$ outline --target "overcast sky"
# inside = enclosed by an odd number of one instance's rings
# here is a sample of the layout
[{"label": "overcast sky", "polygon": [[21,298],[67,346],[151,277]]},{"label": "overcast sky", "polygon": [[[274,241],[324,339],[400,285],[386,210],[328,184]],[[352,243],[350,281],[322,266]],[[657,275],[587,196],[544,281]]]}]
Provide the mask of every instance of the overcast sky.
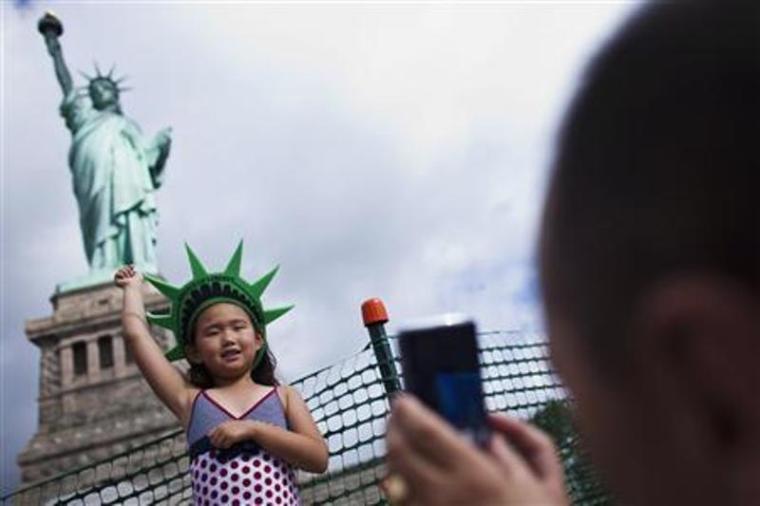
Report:
[{"label": "overcast sky", "polygon": [[178,284],[189,277],[182,245],[187,240],[212,269],[221,269],[240,237],[246,241],[243,275],[253,279],[279,262],[281,270],[265,296],[267,305],[294,303],[297,308],[269,329],[270,340],[286,381],[351,354],[367,343],[358,308],[363,300],[376,296],[385,300],[391,317],[390,330],[405,318],[454,310],[474,315],[483,330],[541,328],[532,250],[556,125],[588,57],[635,6],[624,2],[548,2],[415,4],[183,2],[171,3],[2,2],[2,123],[0,409],[3,492],[18,484],[15,456],[36,430],[39,353],[24,335],[24,320],[51,315],[50,297],[56,284],[84,274],[87,268],[79,231],[77,210],[66,160],[71,137],[58,113],[61,93],[36,22],[45,10],[54,10],[65,26],[62,49],[78,85],[85,84],[76,69],[91,73],[93,61],[127,75],[133,90],[123,95],[123,109],[149,136],[168,124],[173,127],[173,143],[164,185],[157,195],[160,212],[158,253],[161,273]]}]

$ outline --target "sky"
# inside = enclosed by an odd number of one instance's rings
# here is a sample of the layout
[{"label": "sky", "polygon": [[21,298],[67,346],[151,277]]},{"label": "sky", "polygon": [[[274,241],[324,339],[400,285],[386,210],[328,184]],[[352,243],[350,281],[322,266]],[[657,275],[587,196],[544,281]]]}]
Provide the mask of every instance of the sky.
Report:
[{"label": "sky", "polygon": [[295,303],[296,309],[270,327],[269,338],[285,381],[354,354],[368,342],[359,312],[363,300],[382,297],[390,314],[389,332],[406,319],[450,311],[472,314],[482,330],[541,330],[541,321],[534,256],[537,227],[557,125],[589,57],[638,4],[633,2],[376,2],[57,2],[1,0],[0,156],[0,491],[7,492],[19,483],[15,457],[37,428],[38,349],[25,338],[24,321],[51,315],[50,298],[57,284],[87,273],[67,159],[71,139],[57,110],[62,96],[36,22],[45,10],[53,10],[63,23],[62,51],[78,86],[86,83],[76,70],[93,74],[93,62],[127,76],[131,90],[122,96],[123,111],[150,136],[165,126],[173,127],[173,142],[162,188],[156,193],[160,214],[158,245],[159,269],[168,280],[178,285],[190,276],[182,244],[188,241],[210,269],[221,269],[241,237],[245,241],[243,275],[254,280],[278,263],[282,268],[264,297],[267,306]]}]

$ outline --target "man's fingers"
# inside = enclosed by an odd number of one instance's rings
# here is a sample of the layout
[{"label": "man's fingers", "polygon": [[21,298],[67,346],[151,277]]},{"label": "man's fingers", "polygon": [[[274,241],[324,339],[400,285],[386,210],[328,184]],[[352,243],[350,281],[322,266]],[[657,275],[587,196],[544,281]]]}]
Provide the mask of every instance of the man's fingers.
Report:
[{"label": "man's fingers", "polygon": [[543,478],[561,476],[562,468],[553,442],[544,432],[523,421],[504,415],[489,415],[489,423],[494,430],[502,434],[506,440],[520,453],[538,476]]},{"label": "man's fingers", "polygon": [[502,434],[493,433],[488,445],[488,450],[491,455],[501,466],[504,471],[510,475],[525,473],[534,474],[533,468],[515,449],[511,447]]},{"label": "man's fingers", "polygon": [[440,475],[435,466],[413,449],[403,432],[390,426],[386,435],[387,449],[387,461],[389,472],[400,474],[406,486],[410,488],[412,495],[425,496],[427,490],[439,488],[441,482]]},{"label": "man's fingers", "polygon": [[460,436],[455,430],[436,414],[409,395],[400,395],[394,400],[390,425],[401,433],[408,444],[423,457],[445,467],[449,468],[466,459],[469,454],[476,452],[475,448]]}]

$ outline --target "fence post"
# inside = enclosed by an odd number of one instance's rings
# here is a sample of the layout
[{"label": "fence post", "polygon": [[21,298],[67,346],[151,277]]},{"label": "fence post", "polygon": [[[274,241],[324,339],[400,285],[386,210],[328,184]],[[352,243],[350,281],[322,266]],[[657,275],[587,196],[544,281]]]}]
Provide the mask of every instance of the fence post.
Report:
[{"label": "fence post", "polygon": [[388,321],[387,311],[382,301],[378,298],[373,298],[365,301],[361,306],[363,322],[368,331],[375,356],[379,366],[381,379],[388,397],[401,389],[400,382],[393,355],[384,326]]}]

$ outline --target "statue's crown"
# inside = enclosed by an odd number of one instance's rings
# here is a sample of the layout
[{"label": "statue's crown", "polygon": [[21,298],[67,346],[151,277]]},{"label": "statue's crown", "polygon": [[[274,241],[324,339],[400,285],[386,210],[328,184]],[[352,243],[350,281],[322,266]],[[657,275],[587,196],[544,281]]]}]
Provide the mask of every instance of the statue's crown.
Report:
[{"label": "statue's crown", "polygon": [[84,78],[88,80],[88,87],[98,81],[103,81],[107,82],[119,93],[130,90],[131,89],[120,85],[129,77],[126,76],[114,77],[115,65],[111,67],[108,73],[102,73],[99,66],[96,61],[94,64],[95,74],[94,76],[89,75],[82,71],[78,71]]}]

